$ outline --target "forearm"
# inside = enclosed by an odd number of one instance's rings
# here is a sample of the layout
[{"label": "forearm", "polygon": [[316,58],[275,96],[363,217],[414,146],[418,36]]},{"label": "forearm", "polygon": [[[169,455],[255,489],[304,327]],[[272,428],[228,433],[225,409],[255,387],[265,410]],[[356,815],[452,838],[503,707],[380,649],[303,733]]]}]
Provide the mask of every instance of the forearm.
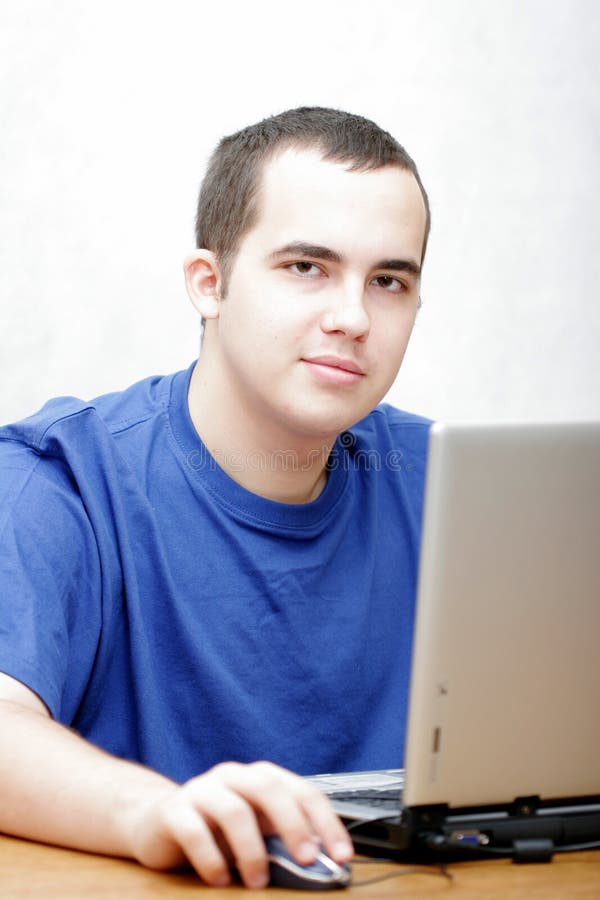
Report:
[{"label": "forearm", "polygon": [[0,831],[50,843],[117,856],[135,856],[132,839],[136,819],[145,805],[158,800],[174,790],[175,784],[156,772],[109,755],[44,715],[7,700],[0,700]]},{"label": "forearm", "polygon": [[0,698],[0,831],[50,843],[116,856],[130,856],[151,868],[168,869],[188,861],[208,884],[223,885],[230,881],[229,863],[232,856],[245,885],[256,887],[267,885],[268,869],[263,833],[278,833],[300,863],[312,863],[316,854],[315,833],[334,858],[343,863],[352,856],[352,844],[323,794],[303,779],[266,761],[250,764],[224,763],[180,785],[151,770],[111,756],[50,719],[40,699],[18,682],[0,674],[0,688],[4,688],[4,698]]}]

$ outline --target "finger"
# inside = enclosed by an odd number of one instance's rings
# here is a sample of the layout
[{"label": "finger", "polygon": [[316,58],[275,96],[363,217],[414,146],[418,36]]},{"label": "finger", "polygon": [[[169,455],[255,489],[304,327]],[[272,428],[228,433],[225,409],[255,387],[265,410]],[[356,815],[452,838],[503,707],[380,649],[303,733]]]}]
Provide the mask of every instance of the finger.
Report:
[{"label": "finger", "polygon": [[303,779],[300,779],[296,789],[296,797],[297,801],[312,824],[314,831],[319,837],[321,844],[326,851],[336,862],[341,863],[349,861],[354,856],[354,849],[352,841],[342,822],[334,810],[328,797],[316,787]]},{"label": "finger", "polygon": [[248,887],[257,888],[267,886],[269,877],[268,860],[264,841],[253,809],[245,799],[218,779],[205,777],[190,785],[190,794],[194,806],[208,822],[213,829],[218,830],[224,839],[233,857],[235,865],[244,884]]},{"label": "finger", "polygon": [[191,805],[180,803],[168,810],[165,816],[165,826],[171,838],[180,846],[186,857],[203,881],[212,886],[225,886],[231,882],[231,875],[228,863],[220,850],[208,825],[201,814]]},{"label": "finger", "polygon": [[318,841],[314,841],[312,824],[294,796],[294,787],[297,776],[273,764],[266,762],[260,762],[247,765],[228,763],[219,765],[213,770],[214,776],[244,799],[252,808],[260,823],[268,823],[268,832],[278,833],[290,851],[300,863],[307,864],[315,860],[318,849]]},{"label": "finger", "polygon": [[[259,815],[267,818],[274,832],[278,833],[294,857],[303,865],[314,861],[320,840],[337,861],[347,861],[353,854],[352,844],[343,826],[326,797],[311,784],[293,773],[267,762],[259,762],[244,766],[228,764],[220,767],[219,776],[250,803]],[[313,839],[316,831],[318,840]]]}]

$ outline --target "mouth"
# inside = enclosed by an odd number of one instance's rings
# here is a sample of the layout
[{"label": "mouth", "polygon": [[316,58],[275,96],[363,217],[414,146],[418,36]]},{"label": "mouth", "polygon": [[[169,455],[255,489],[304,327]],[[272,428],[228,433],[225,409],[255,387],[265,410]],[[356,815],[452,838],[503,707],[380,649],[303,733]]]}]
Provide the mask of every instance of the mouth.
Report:
[{"label": "mouth", "polygon": [[319,357],[308,358],[304,360],[307,363],[329,367],[356,374],[361,376],[365,374],[363,369],[356,363],[352,360],[333,356],[317,356]]},{"label": "mouth", "polygon": [[313,374],[321,381],[329,384],[338,385],[352,385],[358,383],[365,375],[365,371],[353,360],[327,355],[310,358],[306,358],[302,360],[310,369]]}]

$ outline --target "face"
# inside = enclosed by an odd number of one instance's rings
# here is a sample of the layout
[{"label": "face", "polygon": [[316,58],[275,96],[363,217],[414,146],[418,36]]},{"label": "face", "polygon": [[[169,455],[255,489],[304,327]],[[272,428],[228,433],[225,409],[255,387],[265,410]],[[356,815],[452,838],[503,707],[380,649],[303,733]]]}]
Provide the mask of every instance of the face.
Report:
[{"label": "face", "polygon": [[286,150],[265,167],[259,198],[259,213],[256,225],[245,235],[231,269],[226,298],[218,303],[218,315],[208,326],[205,341],[209,342],[210,376],[226,387],[231,415],[246,417],[266,436],[328,440],[373,410],[392,384],[404,356],[418,307],[420,262],[425,225],[425,208],[417,182],[410,173],[394,165],[368,172],[349,172],[345,165],[323,160],[317,152]]}]

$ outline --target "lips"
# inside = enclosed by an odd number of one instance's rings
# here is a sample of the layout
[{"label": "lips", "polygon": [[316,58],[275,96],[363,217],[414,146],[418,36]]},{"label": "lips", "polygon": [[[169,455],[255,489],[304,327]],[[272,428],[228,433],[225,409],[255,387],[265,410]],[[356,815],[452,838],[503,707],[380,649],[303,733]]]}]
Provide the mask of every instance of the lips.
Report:
[{"label": "lips", "polygon": [[365,375],[364,370],[353,360],[327,355],[304,359],[308,363],[320,365],[342,370],[358,375]]}]

